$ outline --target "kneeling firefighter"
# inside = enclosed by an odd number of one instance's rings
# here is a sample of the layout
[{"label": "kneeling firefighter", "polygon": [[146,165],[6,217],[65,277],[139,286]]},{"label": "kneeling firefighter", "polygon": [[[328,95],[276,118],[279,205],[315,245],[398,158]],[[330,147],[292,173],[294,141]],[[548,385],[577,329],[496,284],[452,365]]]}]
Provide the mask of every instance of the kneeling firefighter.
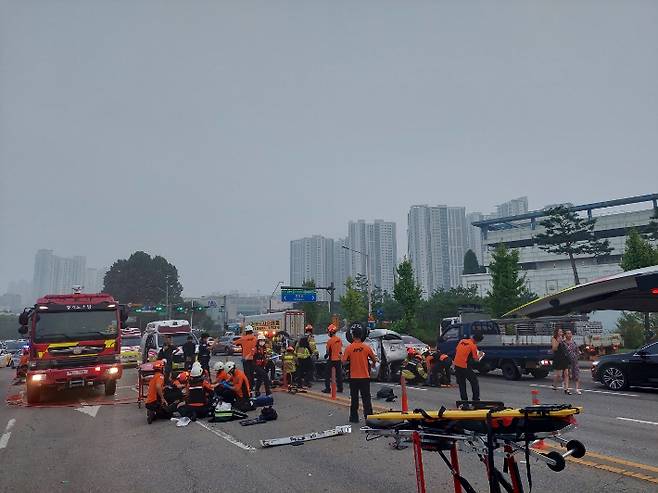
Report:
[{"label": "kneeling firefighter", "polygon": [[402,373],[407,383],[418,385],[424,383],[427,378],[427,373],[424,366],[424,362],[422,356],[416,352],[416,350],[412,348],[408,348],[406,358],[402,364]]},{"label": "kneeling firefighter", "polygon": [[187,394],[185,400],[185,405],[178,408],[182,416],[187,417],[194,422],[198,418],[206,417],[209,413],[211,404],[211,396],[214,391],[214,387],[204,378],[204,370],[199,362],[195,362],[192,366],[187,387]]},{"label": "kneeling firefighter", "polygon": [[220,385],[222,389],[217,391],[221,393],[222,401],[234,404],[234,407],[240,410],[249,410],[252,408],[250,402],[250,387],[248,379],[245,373],[241,370],[237,369],[234,362],[230,361],[225,364],[225,369],[230,378],[229,382],[224,382]]},{"label": "kneeling firefighter", "polygon": [[164,374],[165,362],[162,360],[157,360],[152,364],[154,374],[149,383],[145,405],[147,412],[147,423],[150,424],[156,419],[168,419],[172,416],[169,410],[168,403],[164,395]]}]

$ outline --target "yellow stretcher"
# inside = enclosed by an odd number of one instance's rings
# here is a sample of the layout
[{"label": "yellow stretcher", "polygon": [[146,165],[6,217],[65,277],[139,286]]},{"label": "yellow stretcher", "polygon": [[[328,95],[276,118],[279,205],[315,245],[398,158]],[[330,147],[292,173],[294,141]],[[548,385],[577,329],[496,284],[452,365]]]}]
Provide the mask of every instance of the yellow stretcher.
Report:
[{"label": "yellow stretcher", "polygon": [[[543,462],[552,470],[558,472],[566,467],[565,459],[570,456],[577,458],[584,456],[586,452],[584,445],[576,440],[565,440],[562,435],[576,428],[575,416],[582,413],[583,408],[569,405],[540,405],[521,408],[507,408],[502,403],[488,401],[480,402],[458,401],[459,409],[442,409],[430,411],[417,409],[412,412],[393,411],[370,415],[361,431],[366,433],[366,440],[387,437],[393,438],[395,448],[399,448],[402,441],[411,441],[413,445],[418,493],[426,493],[422,459],[422,451],[437,451],[452,473],[455,493],[476,493],[470,483],[460,474],[457,443],[462,451],[475,453],[485,466],[490,493],[523,493],[523,486],[515,454],[524,452],[528,485],[532,490],[532,481],[530,471],[530,459],[534,458]],[[544,439],[551,440],[567,450],[563,454],[555,450],[545,453],[532,448],[533,444]],[[495,453],[504,455],[503,473],[495,467]],[[450,451],[450,460],[445,455],[445,451]]]}]

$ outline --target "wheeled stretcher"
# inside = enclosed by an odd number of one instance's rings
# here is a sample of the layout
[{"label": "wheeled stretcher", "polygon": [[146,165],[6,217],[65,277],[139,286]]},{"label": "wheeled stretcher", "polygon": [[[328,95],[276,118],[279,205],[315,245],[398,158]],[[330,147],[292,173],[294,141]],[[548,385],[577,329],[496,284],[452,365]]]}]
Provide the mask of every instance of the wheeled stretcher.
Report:
[{"label": "wheeled stretcher", "polygon": [[[523,493],[523,485],[515,455],[524,454],[529,488],[532,489],[530,457],[545,463],[552,470],[558,472],[565,468],[565,459],[570,456],[577,458],[584,456],[586,452],[584,445],[576,440],[565,440],[562,435],[576,429],[575,417],[583,408],[566,405],[540,405],[523,408],[507,408],[501,402],[481,401],[458,401],[457,405],[462,409],[441,409],[437,411],[426,411],[418,408],[412,412],[390,412],[370,415],[361,431],[366,433],[367,440],[383,437],[392,437],[396,446],[403,440],[411,441],[413,445],[418,493],[425,493],[425,482],[422,458],[422,451],[437,451],[453,475],[455,493],[476,493],[475,489],[459,471],[458,451],[476,454],[485,467],[490,493],[500,493],[504,490],[510,493]],[[545,453],[533,449],[532,445],[539,440],[549,440],[565,450],[562,454],[556,450]],[[503,470],[496,469],[495,455],[503,455]],[[450,452],[450,459],[445,455]]]}]

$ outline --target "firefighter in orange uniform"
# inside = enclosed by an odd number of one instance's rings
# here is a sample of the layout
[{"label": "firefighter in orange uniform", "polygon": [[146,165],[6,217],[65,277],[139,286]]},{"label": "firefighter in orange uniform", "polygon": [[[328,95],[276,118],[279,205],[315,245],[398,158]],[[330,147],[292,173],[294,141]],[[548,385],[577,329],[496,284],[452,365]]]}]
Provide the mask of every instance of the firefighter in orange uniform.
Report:
[{"label": "firefighter in orange uniform", "polygon": [[472,401],[480,401],[480,396],[478,379],[472,367],[476,363],[479,361],[480,355],[476,343],[481,341],[483,337],[481,333],[475,333],[469,338],[464,338],[457,344],[454,362],[456,379],[459,386],[461,400],[468,401],[468,396],[466,386],[466,379],[470,383],[472,392]]},{"label": "firefighter in orange uniform", "polygon": [[357,322],[351,324],[349,331],[352,333],[353,341],[347,348],[342,358],[343,363],[349,362],[350,392],[351,401],[350,412],[350,422],[355,423],[359,423],[358,409],[359,411],[359,394],[361,394],[365,416],[372,414],[372,407],[370,389],[370,368],[375,365],[377,359],[371,347],[362,342],[366,335],[366,330],[361,323]]},{"label": "firefighter in orange uniform", "polygon": [[332,368],[335,369],[337,392],[342,393],[343,391],[343,372],[341,360],[342,352],[342,340],[336,335],[337,329],[334,324],[330,324],[327,329],[330,336],[326,344],[326,350],[324,358],[328,360],[326,367],[325,382],[325,387],[322,392],[326,393],[330,393],[330,387]]},{"label": "firefighter in orange uniform", "polygon": [[150,424],[156,419],[169,419],[171,415],[168,410],[168,404],[164,395],[164,371],[165,363],[161,360],[157,360],[152,365],[154,373],[149,383],[147,396],[145,404],[147,412],[147,423]]}]

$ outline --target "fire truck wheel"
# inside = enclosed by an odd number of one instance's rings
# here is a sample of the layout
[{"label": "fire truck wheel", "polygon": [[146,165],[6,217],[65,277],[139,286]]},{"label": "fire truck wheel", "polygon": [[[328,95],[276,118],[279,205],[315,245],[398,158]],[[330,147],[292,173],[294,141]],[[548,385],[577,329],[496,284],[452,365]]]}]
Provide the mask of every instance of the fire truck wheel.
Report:
[{"label": "fire truck wheel", "polygon": [[106,396],[110,396],[116,394],[117,382],[116,380],[109,380],[105,382],[104,392]]},{"label": "fire truck wheel", "polygon": [[27,393],[27,400],[28,404],[38,404],[40,400],[40,389],[38,386],[34,385],[28,385],[26,395]]}]

